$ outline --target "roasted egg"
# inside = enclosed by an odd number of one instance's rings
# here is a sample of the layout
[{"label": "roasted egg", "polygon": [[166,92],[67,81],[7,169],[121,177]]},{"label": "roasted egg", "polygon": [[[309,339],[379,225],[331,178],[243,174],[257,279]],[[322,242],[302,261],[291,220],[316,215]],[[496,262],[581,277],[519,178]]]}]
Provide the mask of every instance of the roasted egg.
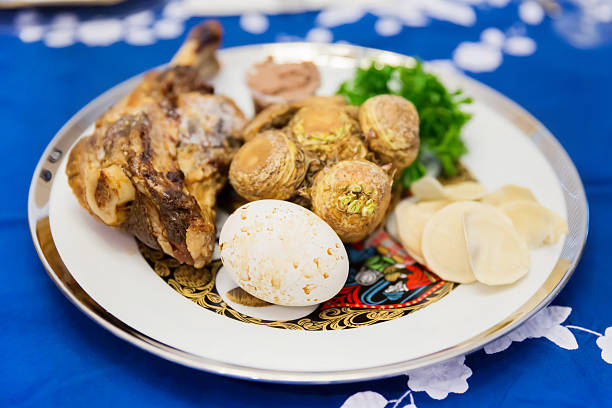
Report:
[{"label": "roasted egg", "polygon": [[345,248],[338,236],[331,227],[315,214],[307,209],[291,202],[276,200],[261,200],[245,204],[229,216],[222,229],[219,240],[222,262],[232,278],[241,288],[255,297],[277,305],[292,306],[306,306],[323,302],[333,297],[343,286],[348,276],[349,262]]}]

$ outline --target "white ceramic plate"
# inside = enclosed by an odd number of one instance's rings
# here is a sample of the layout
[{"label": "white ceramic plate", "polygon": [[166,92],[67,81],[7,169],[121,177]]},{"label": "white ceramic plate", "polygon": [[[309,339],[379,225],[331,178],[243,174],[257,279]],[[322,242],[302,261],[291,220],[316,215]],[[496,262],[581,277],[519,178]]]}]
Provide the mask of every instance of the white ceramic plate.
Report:
[{"label": "white ceramic plate", "polygon": [[[311,383],[344,382],[389,376],[475,350],[511,330],[552,300],[573,272],[585,243],[588,225],[588,211],[582,183],[566,152],[543,126],[518,106],[489,88],[455,72],[438,70],[438,74],[450,89],[461,88],[475,100],[469,109],[475,114],[462,133],[470,151],[463,162],[477,179],[489,189],[512,183],[529,187],[541,203],[565,217],[570,227],[570,234],[564,242],[533,251],[531,269],[527,276],[513,286],[493,288],[478,284],[460,285],[439,300],[402,317],[376,324],[342,330],[290,330],[242,321],[209,310],[181,295],[156,274],[143,258],[132,236],[98,223],[82,209],[68,187],[65,171],[65,159],[70,148],[104,110],[129,92],[140,79],[134,78],[116,86],[89,104],[65,125],[50,143],[36,168],[29,196],[29,219],[34,241],[42,260],[56,284],[79,308],[110,331],[142,348],[168,359],[193,367],[226,375],[268,381]],[[412,64],[412,59],[397,54],[345,45],[290,44],[286,43],[233,48],[219,51],[222,68],[215,81],[216,92],[230,95],[247,114],[252,115],[251,99],[244,85],[245,69],[270,54],[280,61],[314,60],[321,72],[322,84],[318,94],[333,94],[340,83],[353,75],[355,67],[374,61],[393,64]]]}]

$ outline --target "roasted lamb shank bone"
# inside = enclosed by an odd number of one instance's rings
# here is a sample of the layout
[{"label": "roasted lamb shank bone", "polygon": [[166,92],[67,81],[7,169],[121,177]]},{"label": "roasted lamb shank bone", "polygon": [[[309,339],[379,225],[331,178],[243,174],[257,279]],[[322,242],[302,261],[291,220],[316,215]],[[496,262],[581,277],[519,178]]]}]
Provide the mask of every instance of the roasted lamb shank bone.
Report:
[{"label": "roasted lamb shank bone", "polygon": [[132,92],[98,119],[93,134],[80,140],[71,151],[67,166],[69,183],[81,205],[99,220],[108,225],[125,229],[151,248],[163,250],[180,261],[201,267],[210,261],[214,243],[214,208],[216,194],[225,182],[225,172],[240,142],[239,132],[245,121],[244,115],[229,98],[212,95],[212,89],[206,82],[219,68],[214,54],[221,39],[221,26],[215,22],[207,22],[194,28],[168,68],[161,72],[149,72]]}]

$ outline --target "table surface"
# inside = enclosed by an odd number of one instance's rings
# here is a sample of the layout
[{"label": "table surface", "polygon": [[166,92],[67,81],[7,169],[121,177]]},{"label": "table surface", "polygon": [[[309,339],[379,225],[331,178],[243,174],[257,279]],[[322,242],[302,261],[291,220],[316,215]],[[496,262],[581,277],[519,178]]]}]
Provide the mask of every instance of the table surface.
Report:
[{"label": "table surface", "polygon": [[[612,229],[612,113],[612,46],[604,43],[589,49],[575,47],[559,34],[559,24],[546,16],[540,23],[515,2],[499,8],[452,3],[474,14],[450,18],[434,10],[415,28],[410,16],[381,17],[382,13],[314,12],[269,16],[255,14],[220,17],[226,31],[224,47],[303,38],[322,41],[342,41],[414,55],[426,60],[439,59],[467,69],[466,73],[512,98],[542,121],[565,147],[581,174],[589,200],[591,219],[590,233],[583,259],[565,290],[538,317],[512,335],[515,342],[504,350],[477,351],[463,359],[406,376],[343,385],[303,386],[256,383],[204,373],[160,359],[117,338],[87,318],[64,297],[48,277],[34,250],[27,224],[26,203],[31,174],[44,148],[65,121],[94,97],[124,79],[167,61],[184,38],[183,31],[200,20],[184,15],[172,25],[157,25],[153,37],[144,29],[128,38],[91,39],[74,27],[80,38],[60,33],[53,37],[51,17],[69,18],[71,9],[43,10],[35,14],[0,13],[0,127],[5,145],[1,166],[3,199],[0,203],[0,255],[6,261],[0,293],[0,406],[15,406],[249,406],[340,406],[352,396],[345,406],[367,407],[398,406],[406,406],[412,400],[417,407],[611,406],[612,381],[612,283],[605,258],[609,252]],[[497,49],[500,32],[529,39],[516,48]],[[123,14],[135,11],[124,5],[109,9],[81,9],[76,15],[84,19],[115,10]],[[151,26],[173,10],[164,13],[140,14],[141,23]],[[476,46],[467,64],[457,51]],[[501,31],[486,31],[484,49],[481,34],[491,26]],[[95,47],[96,41],[113,44]]]}]

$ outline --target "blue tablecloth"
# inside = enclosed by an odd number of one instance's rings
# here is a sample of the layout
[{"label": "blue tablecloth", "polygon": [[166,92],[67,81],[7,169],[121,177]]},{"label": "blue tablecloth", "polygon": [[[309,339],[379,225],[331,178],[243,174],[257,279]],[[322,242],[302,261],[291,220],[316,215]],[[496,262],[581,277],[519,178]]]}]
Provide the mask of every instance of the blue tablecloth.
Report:
[{"label": "blue tablecloth", "polygon": [[[28,33],[20,32],[13,11],[0,13],[0,129],[2,142],[0,220],[0,253],[4,263],[0,288],[0,406],[169,406],[267,406],[290,407],[339,406],[352,394],[372,390],[388,400],[397,399],[408,390],[407,376],[368,382],[328,386],[289,386],[242,381],[200,372],[161,359],[122,341],[95,324],[66,300],[49,279],[34,250],[27,224],[26,203],[31,174],[44,148],[62,124],[91,99],[118,82],[168,60],[183,38],[154,41],[143,34],[130,44],[120,40],[106,46],[89,46],[81,41],[69,46],[70,40],[40,41],[35,27]],[[550,18],[527,25],[520,22],[516,3],[503,7],[475,7],[474,21],[451,22],[435,17],[415,27],[404,27],[398,32],[397,20],[368,14],[352,18],[356,21],[336,26],[313,12],[265,17],[254,15],[250,23],[239,17],[220,17],[226,31],[224,47],[296,38],[342,41],[433,59],[450,60],[461,41],[478,43],[484,30],[492,27],[532,39],[537,47],[519,57],[503,51],[503,60],[479,73],[466,73],[509,96],[539,118],[558,138],[576,164],[586,187],[591,213],[591,229],[584,256],[571,281],[553,303],[564,317],[555,323],[569,326],[577,347],[545,334],[514,343],[501,353],[490,354],[480,351],[466,357],[465,365],[471,369],[466,392],[455,389],[445,399],[435,400],[427,392],[412,392],[417,407],[612,406],[612,347],[610,343],[612,320],[612,281],[606,257],[610,252],[612,228],[612,47],[604,43],[592,49],[575,48],[558,35]],[[113,11],[86,9],[78,12],[90,16]],[[59,11],[45,9],[37,16],[48,19]],[[187,29],[199,20],[183,18]],[[21,25],[33,16],[21,15]],[[134,45],[139,39],[151,45]]]}]

